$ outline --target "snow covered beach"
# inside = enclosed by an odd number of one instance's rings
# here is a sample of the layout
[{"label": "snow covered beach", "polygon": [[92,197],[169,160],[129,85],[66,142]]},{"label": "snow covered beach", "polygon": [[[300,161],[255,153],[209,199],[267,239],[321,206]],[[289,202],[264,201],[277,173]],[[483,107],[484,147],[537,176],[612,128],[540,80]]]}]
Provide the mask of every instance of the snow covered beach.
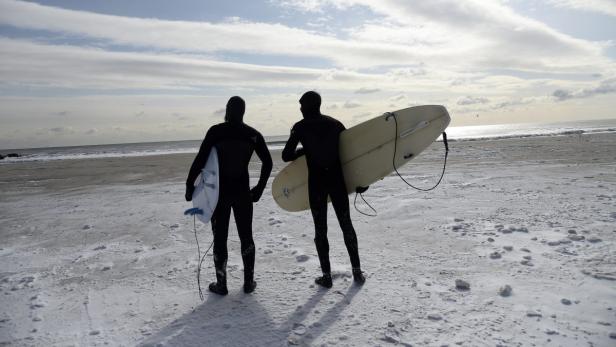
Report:
[{"label": "snow covered beach", "polygon": [[[256,206],[253,225],[257,253],[255,294],[246,295],[241,291],[242,269],[237,236],[232,222],[229,241],[229,296],[206,295],[204,303],[198,299],[195,275],[197,259],[192,220],[181,213],[191,205],[183,200],[184,180],[193,155],[181,154],[125,158],[110,158],[18,163],[0,166],[0,345],[161,346],[277,346],[295,345],[384,346],[395,345],[462,346],[613,346],[616,342],[616,133],[452,142],[446,177],[440,187],[428,194],[409,189],[394,175],[374,184],[364,196],[380,212],[374,219],[352,212],[367,282],[362,288],[352,284],[350,266],[340,231],[331,208],[329,222],[332,265],[335,271],[334,288],[326,290],[315,287],[312,280],[319,272],[310,213],[287,213],[278,208],[267,191]],[[439,176],[443,154],[442,144],[437,142],[400,172],[419,186],[430,186]],[[211,243],[210,226],[197,225],[202,249]],[[211,257],[204,262],[202,286],[214,278]],[[273,152],[275,172],[282,167],[279,152]],[[467,281],[470,289],[456,288],[456,280]]]}]

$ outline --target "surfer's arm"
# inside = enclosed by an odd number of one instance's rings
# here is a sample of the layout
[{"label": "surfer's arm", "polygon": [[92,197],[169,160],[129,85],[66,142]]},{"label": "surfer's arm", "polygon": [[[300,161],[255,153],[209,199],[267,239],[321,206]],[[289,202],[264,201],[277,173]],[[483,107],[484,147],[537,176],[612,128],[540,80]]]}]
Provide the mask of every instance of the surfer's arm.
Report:
[{"label": "surfer's arm", "polygon": [[260,176],[259,180],[257,184],[251,191],[252,196],[254,202],[258,201],[264,190],[271,173],[273,165],[271,155],[268,149],[264,139],[261,135],[259,135],[256,144],[255,151],[262,163]]},{"label": "surfer's arm", "polygon": [[282,161],[287,162],[292,161],[305,154],[303,147],[297,150],[296,149],[299,142],[299,138],[294,128],[291,131],[290,136],[282,152]]}]

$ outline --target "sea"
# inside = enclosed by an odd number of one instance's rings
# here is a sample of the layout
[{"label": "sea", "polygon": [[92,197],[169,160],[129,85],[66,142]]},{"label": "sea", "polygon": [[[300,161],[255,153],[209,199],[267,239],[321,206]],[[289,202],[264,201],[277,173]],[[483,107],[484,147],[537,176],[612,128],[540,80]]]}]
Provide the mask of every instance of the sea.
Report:
[{"label": "sea", "polygon": [[[186,153],[197,153],[202,140],[178,141],[132,143],[93,145],[20,149],[0,150],[0,154],[18,153],[20,157],[8,157],[0,160],[0,165],[14,164],[22,162],[35,161],[65,160],[120,157],[134,157]],[[575,134],[607,133],[616,132],[616,119],[597,120],[538,124],[506,124],[471,126],[450,127],[446,130],[448,139],[454,141],[470,141],[486,139],[520,138],[542,136],[559,136]],[[281,136],[267,136],[266,141],[270,150],[283,149],[287,135]]]}]

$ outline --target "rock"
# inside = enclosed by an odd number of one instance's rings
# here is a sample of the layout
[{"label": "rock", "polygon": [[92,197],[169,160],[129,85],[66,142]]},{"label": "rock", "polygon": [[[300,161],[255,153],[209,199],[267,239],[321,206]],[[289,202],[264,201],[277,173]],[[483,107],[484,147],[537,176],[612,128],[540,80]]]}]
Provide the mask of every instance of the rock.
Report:
[{"label": "rock", "polygon": [[571,305],[572,302],[568,299],[564,298],[562,300],[561,298],[561,303],[565,305]]},{"label": "rock", "polygon": [[512,292],[512,287],[509,285],[505,285],[499,289],[499,295],[503,297],[507,297],[511,296]]},{"label": "rock", "polygon": [[467,281],[460,279],[456,279],[455,281],[455,285],[458,290],[470,290],[470,285]]},{"label": "rock", "polygon": [[16,158],[21,157],[21,155],[17,153],[10,153],[6,155],[5,158]]},{"label": "rock", "polygon": [[427,318],[434,321],[438,321],[442,320],[442,316],[438,313],[432,313],[428,314]]},{"label": "rock", "polygon": [[500,253],[498,252],[494,252],[489,255],[489,257],[492,259],[500,259],[502,257]]},{"label": "rock", "polygon": [[486,240],[489,242],[493,242],[496,241],[492,238],[490,237]]},{"label": "rock", "polygon": [[308,261],[310,257],[307,255],[300,255],[296,256],[296,261],[299,262],[303,262]]},{"label": "rock", "polygon": [[577,232],[575,230],[571,229],[569,231],[568,229],[568,234],[577,234]]},{"label": "rock", "polygon": [[4,156],[0,154],[0,160],[4,159],[5,157]]},{"label": "rock", "polygon": [[538,318],[542,317],[542,314],[538,312],[534,311],[528,311],[527,313],[527,317],[540,317]]},{"label": "rock", "polygon": [[503,249],[505,249],[507,251],[511,251],[513,250],[513,246],[504,246]]},{"label": "rock", "polygon": [[581,241],[585,239],[586,238],[582,235],[572,234],[568,236],[569,239],[573,241]]}]

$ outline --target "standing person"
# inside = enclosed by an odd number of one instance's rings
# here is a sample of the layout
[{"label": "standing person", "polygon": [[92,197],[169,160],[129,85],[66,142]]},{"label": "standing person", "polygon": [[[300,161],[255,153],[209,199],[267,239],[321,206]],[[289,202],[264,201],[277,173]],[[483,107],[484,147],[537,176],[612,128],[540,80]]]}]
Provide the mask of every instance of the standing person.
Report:
[{"label": "standing person", "polygon": [[[208,131],[198,153],[191,166],[186,183],[186,200],[191,201],[194,190],[194,183],[205,164],[213,146],[217,150],[219,165],[219,199],[211,219],[212,228],[214,236],[214,245],[213,252],[216,271],[216,282],[209,284],[209,290],[217,294],[224,295],[228,293],[226,280],[227,246],[228,230],[231,210],[232,208],[241,244],[241,251],[244,268],[244,293],[252,293],[256,287],[254,276],[255,248],[252,233],[253,202],[257,202],[262,194],[272,169],[272,159],[263,137],[258,131],[242,122],[245,109],[245,101],[236,95],[229,99],[226,107],[225,122],[212,126]],[[254,151],[262,162],[260,177],[258,184],[250,190],[248,165]]]},{"label": "standing person", "polygon": [[[342,123],[331,117],[321,114],[320,110],[321,98],[319,94],[313,91],[308,91],[299,100],[300,108],[303,118],[292,127],[290,136],[282,153],[282,159],[286,162],[292,161],[305,154],[308,168],[308,180],[309,202],[315,226],[315,243],[323,275],[314,282],[326,288],[332,288],[332,281],[329,257],[329,245],[327,235],[327,204],[329,195],[344,237],[344,241],[351,260],[353,277],[356,283],[361,284],[365,283],[365,278],[361,271],[357,237],[350,217],[349,202],[341,164],[339,156],[339,135],[345,128]],[[296,150],[298,143],[302,143],[302,148]]]}]

